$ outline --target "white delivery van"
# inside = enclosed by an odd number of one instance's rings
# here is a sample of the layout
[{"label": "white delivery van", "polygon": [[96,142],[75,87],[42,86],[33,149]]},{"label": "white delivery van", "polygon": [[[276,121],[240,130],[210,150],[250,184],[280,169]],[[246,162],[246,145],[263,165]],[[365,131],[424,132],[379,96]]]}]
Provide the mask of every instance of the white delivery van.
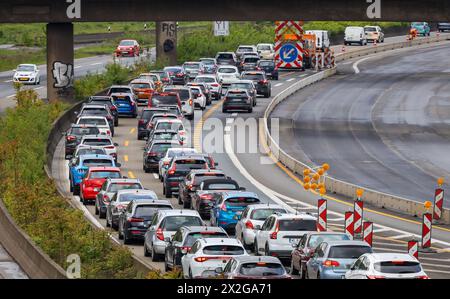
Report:
[{"label": "white delivery van", "polygon": [[310,30],[305,32],[308,34],[314,34],[316,37],[316,48],[318,49],[322,49],[327,48],[330,46],[330,42],[329,38],[328,31],[322,30]]},{"label": "white delivery van", "polygon": [[353,43],[358,43],[362,46],[367,45],[367,41],[365,32],[363,27],[346,27],[345,32],[344,43],[345,45],[349,45]]}]

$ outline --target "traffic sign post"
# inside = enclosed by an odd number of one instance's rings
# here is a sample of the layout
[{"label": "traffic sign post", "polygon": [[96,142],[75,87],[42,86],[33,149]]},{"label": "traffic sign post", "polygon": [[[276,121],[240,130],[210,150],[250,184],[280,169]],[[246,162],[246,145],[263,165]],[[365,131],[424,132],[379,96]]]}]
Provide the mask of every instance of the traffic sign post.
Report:
[{"label": "traffic sign post", "polygon": [[363,201],[360,200],[356,200],[354,203],[354,214],[353,218],[354,224],[354,236],[357,237],[362,233],[363,212],[363,205],[364,207]]},{"label": "traffic sign post", "polygon": [[444,182],[444,178],[440,178],[438,180],[437,179],[438,187],[435,191],[434,201],[433,214],[433,218],[435,221],[439,221],[441,219],[444,199],[444,189],[441,188]]},{"label": "traffic sign post", "polygon": [[408,252],[409,254],[417,259],[419,258],[418,251],[418,241],[416,240],[409,240],[408,243]]},{"label": "traffic sign post", "polygon": [[345,220],[344,233],[348,235],[350,239],[353,239],[354,235],[354,225],[353,212],[349,211],[348,211],[346,212],[345,213]]},{"label": "traffic sign post", "polygon": [[317,230],[320,231],[327,231],[327,200],[322,198],[318,200],[318,211]]},{"label": "traffic sign post", "polygon": [[365,241],[367,243],[372,247],[373,239],[373,223],[368,221],[364,221],[363,224],[363,241]]},{"label": "traffic sign post", "polygon": [[229,36],[229,21],[215,21],[214,24],[214,36]]},{"label": "traffic sign post", "polygon": [[274,48],[275,52],[275,62],[278,68],[298,68],[303,69],[303,43],[302,39],[303,31],[303,21],[276,21],[275,38],[275,44]]}]

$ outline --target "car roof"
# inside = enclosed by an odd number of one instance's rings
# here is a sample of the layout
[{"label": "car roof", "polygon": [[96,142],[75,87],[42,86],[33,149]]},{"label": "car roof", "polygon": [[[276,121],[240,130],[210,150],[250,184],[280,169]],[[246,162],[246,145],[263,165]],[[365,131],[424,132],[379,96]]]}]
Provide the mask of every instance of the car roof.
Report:
[{"label": "car roof", "polygon": [[172,207],[172,205],[168,200],[152,199],[147,199],[143,200],[132,200],[135,202],[135,206],[150,205],[164,205]]},{"label": "car roof", "polygon": [[182,215],[195,216],[196,216],[200,217],[198,212],[196,210],[182,209],[175,209],[171,210],[161,210],[157,212],[159,213],[163,216]]},{"label": "car roof", "polygon": [[189,159],[201,159],[205,160],[205,161],[206,163],[206,159],[204,157],[204,156],[199,155],[195,153],[191,154],[182,156],[175,156],[174,159],[175,161]]},{"label": "car roof", "polygon": [[140,78],[136,79],[135,79],[130,82],[130,84],[135,83],[151,83],[152,81],[144,79],[138,79]]},{"label": "car roof", "polygon": [[102,116],[90,115],[80,115],[79,118],[85,118],[100,119],[105,119],[106,121],[106,117]]},{"label": "car roof", "polygon": [[110,90],[112,88],[131,88],[127,85],[114,85],[110,86]]},{"label": "car roof", "polygon": [[205,239],[202,238],[198,239],[204,245],[215,245],[219,244],[230,245],[237,245],[243,247],[240,241],[234,238],[209,238]]},{"label": "car roof", "polygon": [[316,220],[316,217],[314,217],[311,215],[306,214],[302,213],[295,214],[293,213],[288,213],[284,214],[272,214],[280,220],[287,219],[295,219],[312,220]]},{"label": "car roof", "polygon": [[155,130],[154,129],[153,134],[160,133],[171,133],[178,134],[178,132],[174,130],[164,129],[157,129],[159,130]]},{"label": "car roof", "polygon": [[287,209],[286,208],[282,206],[277,204],[267,203],[259,203],[257,204],[253,204],[246,206],[250,209],[254,210],[268,208],[278,208],[283,209],[287,211]]},{"label": "car roof", "polygon": [[96,135],[86,135],[82,136],[82,140],[85,139],[91,138],[94,139],[94,138],[97,139],[107,139],[112,141],[112,140],[111,136],[103,134],[100,134]]},{"label": "car roof", "polygon": [[72,123],[71,126],[71,128],[86,128],[97,127],[96,125],[90,124],[76,124]]},{"label": "car roof", "polygon": [[154,195],[157,199],[157,197],[156,193],[152,190],[142,189],[122,189],[124,190],[119,190],[117,194],[129,194],[131,193],[136,194],[140,194],[147,195],[145,194]]},{"label": "car roof", "polygon": [[108,178],[107,180],[111,182],[112,183],[138,183],[142,184],[139,179],[122,178]]},{"label": "car roof", "polygon": [[234,82],[231,83],[233,84],[237,84],[242,83],[253,84],[253,81],[252,80],[244,79],[245,80],[241,80]]},{"label": "car roof", "polygon": [[155,140],[153,141],[152,142],[152,146],[156,144],[179,144],[179,141],[175,140]]},{"label": "car roof", "polygon": [[[203,75],[199,75],[195,78],[207,77],[208,78],[216,78],[216,76],[212,74],[201,74]],[[195,82],[198,83],[204,83],[202,82]]]},{"label": "car roof", "polygon": [[224,171],[215,169],[194,169],[189,172],[193,175],[200,174],[210,173],[219,174],[224,174]]},{"label": "car roof", "polygon": [[98,104],[84,103],[81,109],[88,108],[102,108],[106,110],[106,105]]},{"label": "car roof", "polygon": [[182,120],[178,119],[178,116],[177,118],[173,118],[167,119],[166,118],[160,119],[157,120],[156,124],[163,122],[178,123],[183,123]]},{"label": "car roof", "polygon": [[237,47],[255,47],[255,45],[240,45]]},{"label": "car roof", "polygon": [[89,172],[102,171],[109,171],[120,172],[120,168],[118,167],[109,167],[106,166],[102,167],[91,167],[89,168]]},{"label": "car roof", "polygon": [[376,262],[397,260],[408,261],[418,262],[416,258],[407,253],[366,253],[365,256],[369,256],[368,257]]},{"label": "car roof", "polygon": [[262,262],[271,263],[275,263],[282,264],[280,260],[276,257],[272,256],[254,256],[249,255],[245,256],[237,256],[232,258],[234,259],[240,263]]},{"label": "car roof", "polygon": [[222,193],[225,198],[238,197],[251,197],[259,199],[258,195],[256,193],[248,191],[238,191],[230,190],[232,191],[227,191]]},{"label": "car roof", "polygon": [[370,247],[369,244],[364,241],[358,240],[347,240],[341,241],[343,240],[337,240],[335,241],[323,241],[325,242],[330,246],[338,246],[351,245],[355,245],[366,246]]},{"label": "car roof", "polygon": [[115,159],[111,156],[106,154],[86,154],[88,155],[84,155],[80,156],[81,160],[92,159],[96,159],[94,158],[107,160],[111,160]]},{"label": "car roof", "polygon": [[194,148],[186,147],[183,147],[179,148],[169,148],[168,151],[175,151],[179,152],[190,151],[196,151],[196,149]]},{"label": "car roof", "polygon": [[202,232],[206,231],[215,232],[222,232],[226,233],[226,232],[222,227],[212,226],[182,226],[181,229],[189,233],[196,232]]}]

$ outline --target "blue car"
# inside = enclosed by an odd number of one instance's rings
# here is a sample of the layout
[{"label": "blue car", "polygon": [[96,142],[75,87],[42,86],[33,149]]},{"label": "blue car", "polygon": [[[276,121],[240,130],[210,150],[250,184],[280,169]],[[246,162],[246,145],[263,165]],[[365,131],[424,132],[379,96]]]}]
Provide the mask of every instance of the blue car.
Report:
[{"label": "blue car", "polygon": [[237,223],[242,213],[247,206],[252,204],[256,204],[260,203],[258,195],[252,192],[242,191],[228,191],[220,194],[220,195],[215,202],[214,206],[211,210],[211,225],[221,227],[229,232],[234,232]]},{"label": "blue car", "polygon": [[119,116],[130,116],[136,119],[138,111],[137,105],[134,94],[124,93],[114,93],[111,95],[114,100]]},{"label": "blue car", "polygon": [[430,36],[430,33],[431,29],[428,23],[426,22],[415,22],[411,23],[411,29],[417,29],[419,35],[426,36]]},{"label": "blue car", "polygon": [[80,185],[83,179],[89,168],[89,167],[100,166],[120,167],[120,163],[115,163],[113,156],[107,155],[99,155],[92,154],[88,155],[83,155],[76,158],[69,162],[69,171],[70,191],[75,195],[79,195],[80,191]]}]

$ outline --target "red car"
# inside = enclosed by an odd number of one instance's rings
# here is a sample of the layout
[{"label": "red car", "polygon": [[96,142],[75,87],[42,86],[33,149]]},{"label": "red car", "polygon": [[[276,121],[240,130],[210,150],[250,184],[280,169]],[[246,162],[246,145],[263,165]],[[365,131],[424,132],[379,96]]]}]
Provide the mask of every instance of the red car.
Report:
[{"label": "red car", "polygon": [[122,40],[119,44],[115,52],[116,56],[119,57],[124,57],[128,56],[130,57],[139,56],[140,51],[140,47],[139,43],[135,40]]},{"label": "red car", "polygon": [[120,173],[120,168],[116,167],[90,167],[86,175],[82,181],[80,185],[80,198],[85,205],[89,201],[93,201],[96,199],[96,195],[100,192],[101,187],[107,178],[122,178],[121,171]]}]

